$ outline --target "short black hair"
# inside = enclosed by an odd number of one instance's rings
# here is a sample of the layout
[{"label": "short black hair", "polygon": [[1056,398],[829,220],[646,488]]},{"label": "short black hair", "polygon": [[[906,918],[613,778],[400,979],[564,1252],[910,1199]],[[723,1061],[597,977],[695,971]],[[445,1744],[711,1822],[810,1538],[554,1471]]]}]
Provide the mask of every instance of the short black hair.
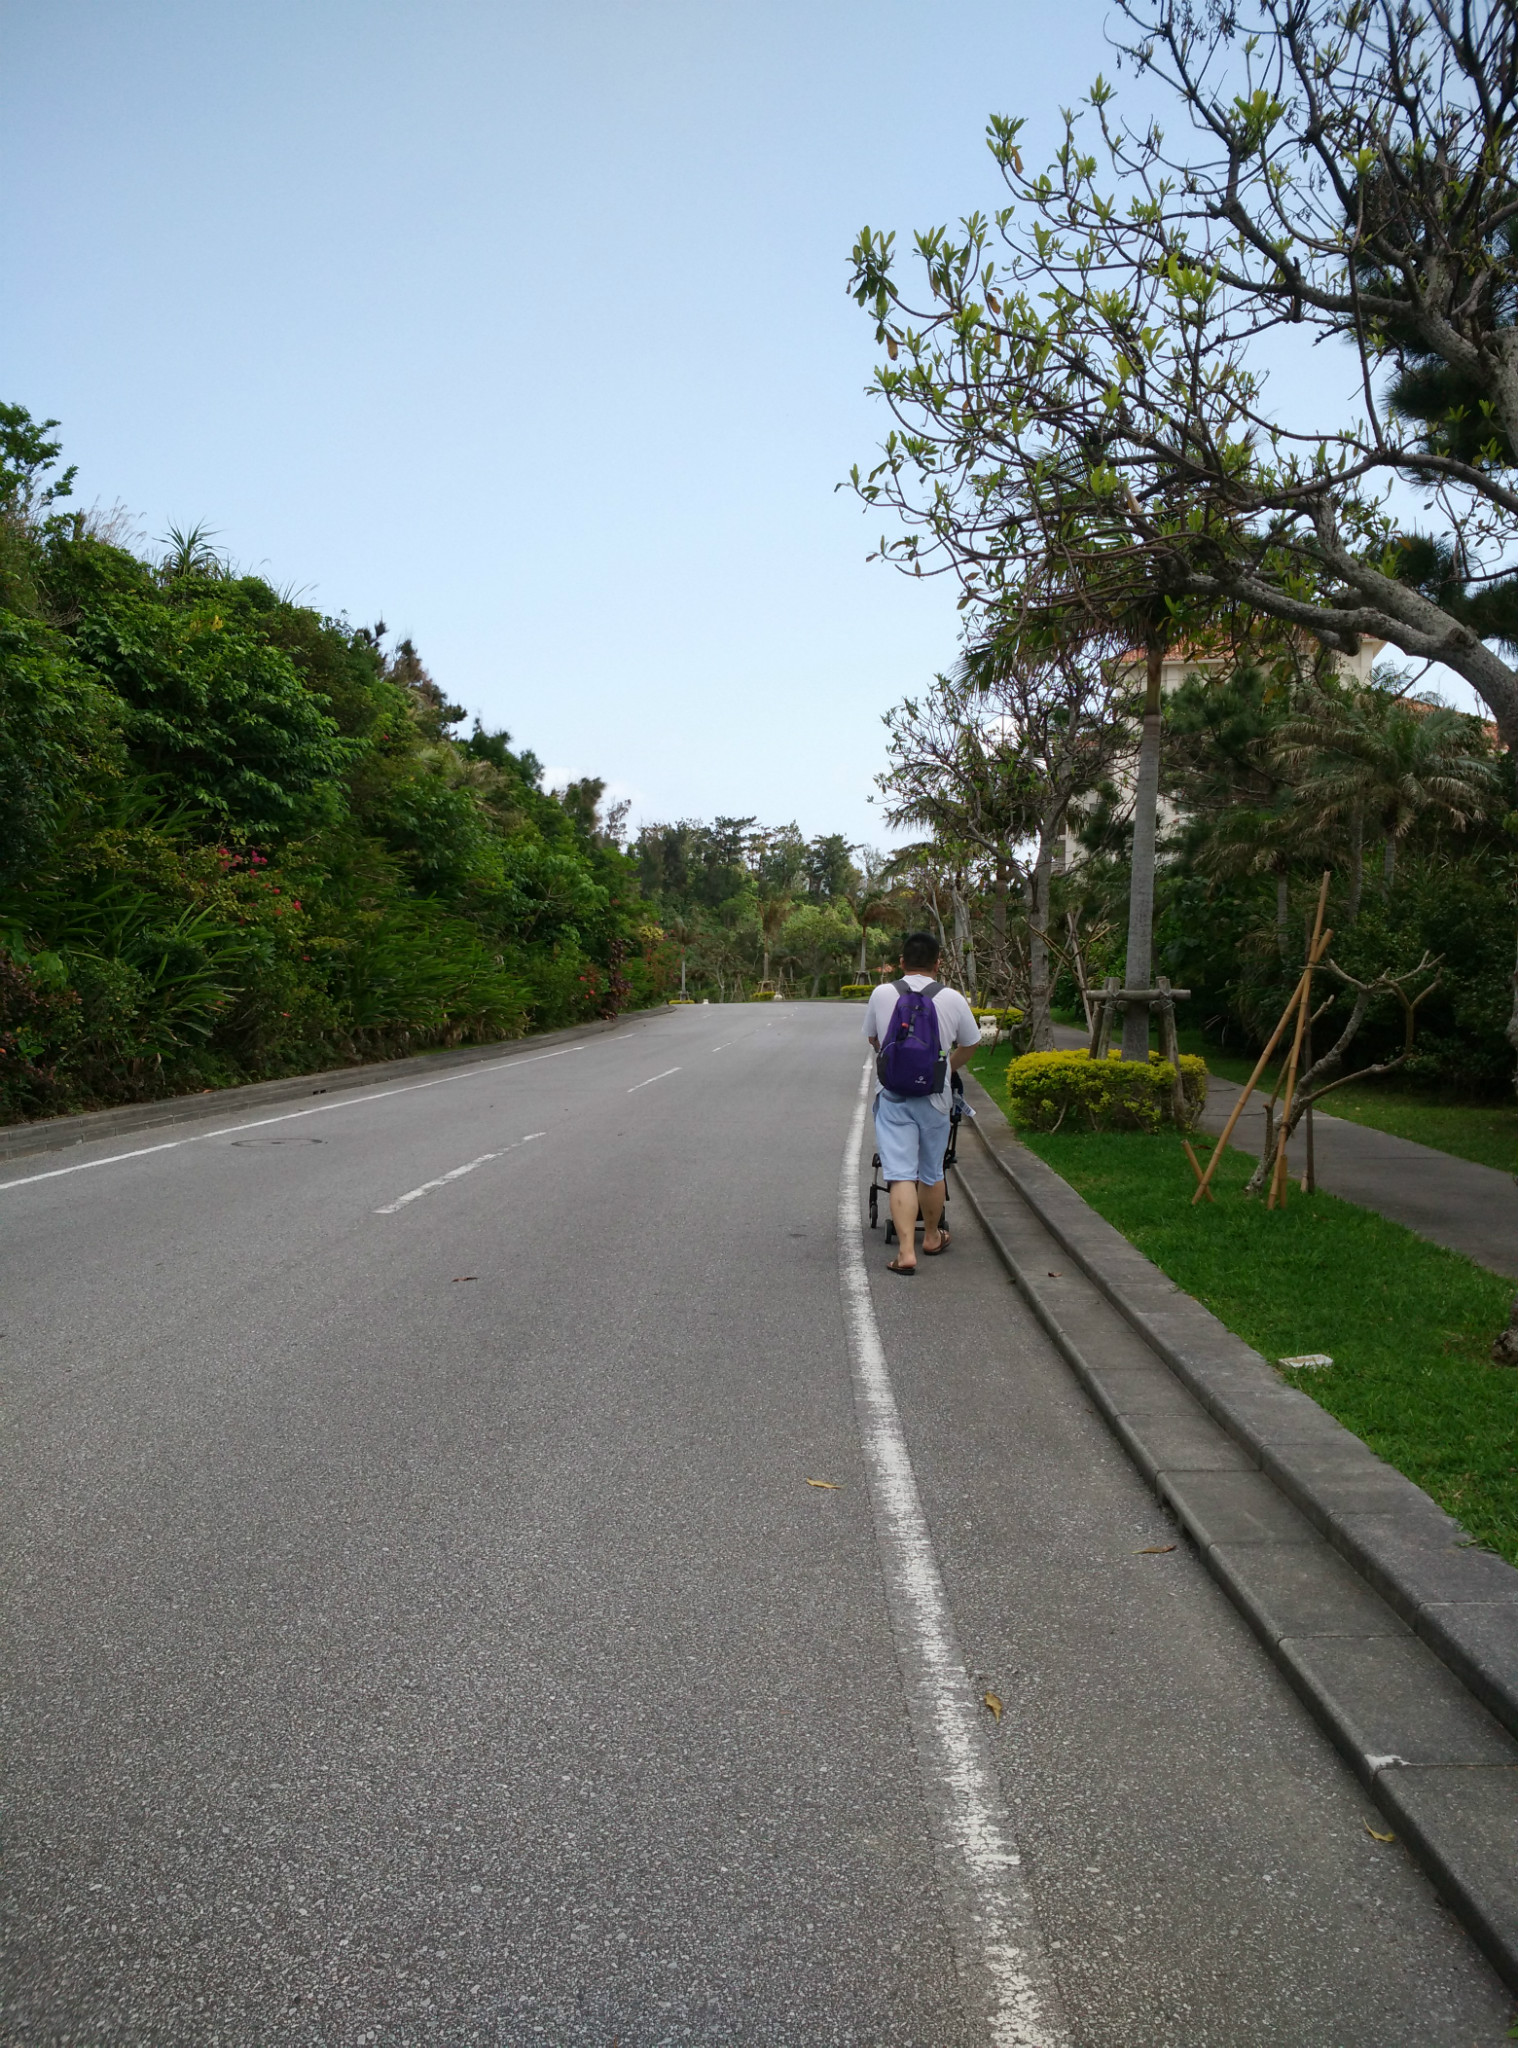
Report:
[{"label": "short black hair", "polygon": [[906,934],[902,942],[900,955],[902,967],[908,972],[924,972],[932,970],[938,964],[941,950],[939,941],[932,933],[925,931],[914,931]]}]

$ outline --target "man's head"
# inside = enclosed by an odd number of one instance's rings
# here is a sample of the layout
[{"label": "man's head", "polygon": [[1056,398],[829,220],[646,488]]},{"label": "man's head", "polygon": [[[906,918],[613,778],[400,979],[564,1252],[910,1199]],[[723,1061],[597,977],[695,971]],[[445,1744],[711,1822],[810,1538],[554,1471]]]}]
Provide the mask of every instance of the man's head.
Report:
[{"label": "man's head", "polygon": [[940,956],[940,943],[933,934],[925,931],[913,931],[904,936],[901,949],[900,962],[903,972],[931,974],[936,969]]}]

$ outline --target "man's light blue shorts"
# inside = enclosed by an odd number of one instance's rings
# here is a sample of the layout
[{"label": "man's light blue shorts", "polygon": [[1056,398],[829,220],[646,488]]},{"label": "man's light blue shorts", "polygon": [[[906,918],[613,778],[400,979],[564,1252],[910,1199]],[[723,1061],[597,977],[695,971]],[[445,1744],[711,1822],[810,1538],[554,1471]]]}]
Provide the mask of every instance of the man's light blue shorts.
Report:
[{"label": "man's light blue shorts", "polygon": [[893,1097],[883,1090],[877,1095],[874,1110],[877,1144],[883,1176],[889,1181],[914,1180],[930,1186],[944,1177],[943,1163],[950,1130],[950,1114],[933,1106],[928,1098]]}]

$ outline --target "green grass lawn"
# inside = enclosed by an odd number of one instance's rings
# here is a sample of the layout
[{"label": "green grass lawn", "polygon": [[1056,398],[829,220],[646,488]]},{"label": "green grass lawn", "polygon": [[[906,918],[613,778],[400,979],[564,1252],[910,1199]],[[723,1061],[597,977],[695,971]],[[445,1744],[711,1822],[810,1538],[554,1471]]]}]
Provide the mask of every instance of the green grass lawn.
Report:
[{"label": "green grass lawn", "polygon": [[[1241,1194],[1253,1162],[1231,1151],[1215,1176],[1216,1204],[1191,1206],[1195,1180],[1175,1134],[1063,1133],[1027,1135],[1025,1141],[1174,1281],[1268,1359],[1320,1350],[1335,1358],[1332,1369],[1285,1374],[1462,1522],[1472,1536],[1518,1565],[1518,1374],[1489,1363],[1491,1341],[1506,1320],[1513,1284],[1373,1213],[1325,1194],[1304,1197],[1294,1186],[1284,1213]],[[1006,1057],[1001,1047],[977,1056],[971,1068],[999,1100]]]}]

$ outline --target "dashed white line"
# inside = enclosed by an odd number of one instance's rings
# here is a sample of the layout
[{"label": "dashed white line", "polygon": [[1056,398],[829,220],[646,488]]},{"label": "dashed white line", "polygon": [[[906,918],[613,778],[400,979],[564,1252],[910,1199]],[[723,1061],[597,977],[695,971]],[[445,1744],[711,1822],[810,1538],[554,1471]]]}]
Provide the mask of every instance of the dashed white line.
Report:
[{"label": "dashed white line", "polygon": [[974,1702],[892,1389],[863,1257],[860,1183],[861,1138],[872,1067],[867,1063],[840,1171],[837,1219],[842,1300],[857,1414],[889,1609],[946,1906],[973,2025],[994,2048],[1066,2048],[1070,2038],[1042,1947],[980,1714]]},{"label": "dashed white line", "polygon": [[432,1088],[509,1067],[522,1066],[582,1051],[582,1046],[570,1046],[547,1053],[482,1063],[428,1080],[389,1088],[346,1094],[340,1099],[291,1112],[202,1132],[186,1137],[1,1182],[0,1191],[117,1163],[256,1128],[375,1101],[403,1093]]},{"label": "dashed white line", "polygon": [[677,1066],[632,1085],[626,1092],[636,1092],[640,1089],[672,1075],[682,1070]]},{"label": "dashed white line", "polygon": [[[465,1164],[458,1167],[405,1193],[393,1202],[375,1210],[375,1215],[388,1215],[393,1214],[424,1195],[466,1175],[487,1162],[502,1156],[500,1152],[489,1152]],[[509,1145],[505,1150],[516,1149]]]}]

